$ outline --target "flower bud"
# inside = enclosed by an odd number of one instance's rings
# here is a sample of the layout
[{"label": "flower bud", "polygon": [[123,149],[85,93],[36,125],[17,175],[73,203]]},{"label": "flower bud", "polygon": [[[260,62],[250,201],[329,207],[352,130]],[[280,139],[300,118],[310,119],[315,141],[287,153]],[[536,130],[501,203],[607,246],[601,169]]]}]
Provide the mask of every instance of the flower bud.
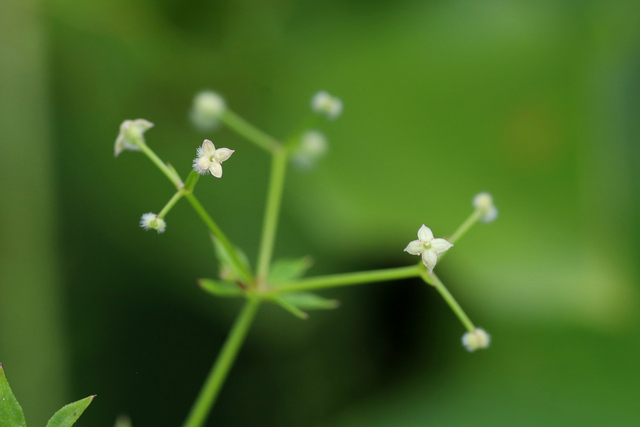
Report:
[{"label": "flower bud", "polygon": [[212,91],[202,91],[195,96],[190,114],[191,119],[194,125],[201,131],[207,131],[217,128],[220,119],[226,110],[226,104],[224,98],[217,93]]},{"label": "flower bud", "polygon": [[481,192],[476,195],[473,199],[472,203],[474,207],[478,210],[482,212],[482,216],[479,219],[479,221],[488,223],[494,221],[498,215],[498,211],[493,202],[493,198],[490,193],[485,192]]},{"label": "flower bud", "polygon": [[312,99],[311,104],[312,110],[317,113],[325,116],[330,119],[335,119],[341,115],[343,109],[343,105],[341,100],[337,97],[331,96],[327,91],[321,91],[316,93]]},{"label": "flower bud", "polygon": [[487,332],[480,328],[475,328],[474,332],[468,332],[463,335],[462,339],[462,343],[465,348],[470,352],[480,349],[488,348],[491,340],[490,336]]},{"label": "flower bud", "polygon": [[305,132],[301,137],[299,145],[292,153],[292,160],[297,167],[301,169],[309,169],[313,167],[317,161],[323,157],[328,150],[328,142],[325,136],[321,132],[314,130]]},{"label": "flower bud", "polygon": [[158,231],[158,233],[163,233],[166,228],[166,223],[163,219],[158,217],[155,213],[145,213],[142,217],[140,221],[140,226],[146,230],[154,229]]}]

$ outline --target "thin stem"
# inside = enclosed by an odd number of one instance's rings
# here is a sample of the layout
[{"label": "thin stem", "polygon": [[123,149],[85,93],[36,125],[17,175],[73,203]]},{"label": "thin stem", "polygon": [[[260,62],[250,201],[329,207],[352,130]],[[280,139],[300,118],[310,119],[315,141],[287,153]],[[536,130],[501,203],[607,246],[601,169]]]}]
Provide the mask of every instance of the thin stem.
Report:
[{"label": "thin stem", "polygon": [[174,195],[168,202],[158,215],[159,218],[164,218],[166,215],[180,199],[184,196],[184,192],[182,190],[178,190]]},{"label": "thin stem", "polygon": [[244,263],[240,259],[234,246],[230,243],[229,239],[225,235],[193,194],[189,193],[184,195],[210,231],[218,238],[220,242],[225,248],[232,258],[233,262],[237,268],[240,268],[246,277],[252,278],[251,272],[247,269]]},{"label": "thin stem", "polygon": [[180,178],[166,165],[143,141],[139,140],[135,141],[140,148],[143,153],[147,156],[176,187],[176,188],[181,189],[184,185]]},{"label": "thin stem", "polygon": [[449,239],[447,239],[450,243],[454,244],[459,239],[474,225],[483,214],[481,210],[476,209],[459,227]]},{"label": "thin stem", "polygon": [[226,110],[221,120],[230,128],[250,141],[259,147],[269,152],[274,152],[280,149],[281,145],[278,141],[254,126],[230,110]]},{"label": "thin stem", "polygon": [[433,273],[428,273],[425,269],[421,273],[422,278],[428,283],[434,286],[462,323],[469,332],[474,332],[475,327],[467,315],[437,276]]},{"label": "thin stem", "polygon": [[247,300],[242,310],[239,314],[215,362],[183,426],[186,427],[199,427],[204,424],[212,408],[228,374],[245,339],[261,301],[255,297]]},{"label": "thin stem", "polygon": [[275,239],[285,177],[288,154],[283,150],[279,150],[273,153],[270,179],[268,192],[260,247],[258,259],[257,276],[259,280],[263,280],[267,277],[272,255]]},{"label": "thin stem", "polygon": [[285,293],[330,288],[360,284],[402,279],[420,276],[421,270],[419,264],[405,267],[350,273],[322,276],[291,282],[274,290],[274,292],[281,293]]}]

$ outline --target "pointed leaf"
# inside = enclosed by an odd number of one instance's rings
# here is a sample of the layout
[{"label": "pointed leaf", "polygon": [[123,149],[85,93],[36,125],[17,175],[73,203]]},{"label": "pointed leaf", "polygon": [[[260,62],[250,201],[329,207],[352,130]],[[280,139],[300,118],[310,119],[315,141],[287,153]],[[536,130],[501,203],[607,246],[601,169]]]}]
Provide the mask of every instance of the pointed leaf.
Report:
[{"label": "pointed leaf", "polygon": [[14,395],[7,381],[2,364],[0,362],[0,425],[13,427],[16,426],[26,427],[26,423],[22,409]]},{"label": "pointed leaf", "polygon": [[313,262],[311,257],[307,256],[302,258],[294,259],[284,259],[276,260],[271,267],[267,282],[272,285],[282,284],[302,277],[311,266]]},{"label": "pointed leaf", "polygon": [[198,280],[198,284],[202,289],[211,294],[218,297],[242,297],[244,293],[239,287],[236,283],[223,281],[219,281],[205,278]]},{"label": "pointed leaf", "polygon": [[245,283],[250,283],[250,278],[245,273],[245,271],[250,271],[248,259],[244,253],[244,252],[237,248],[235,248],[239,258],[243,265],[241,267],[234,262],[234,258],[230,255],[225,246],[221,244],[218,238],[211,234],[211,238],[213,242],[216,255],[221,265],[221,270],[220,275],[223,280],[228,281],[239,281]]},{"label": "pointed leaf", "polygon": [[325,310],[337,308],[340,304],[339,300],[325,298],[313,293],[307,292],[301,292],[299,293],[293,293],[280,295],[282,299],[300,309],[313,310]]},{"label": "pointed leaf", "polygon": [[95,394],[86,398],[77,401],[67,405],[62,408],[57,412],[53,416],[48,422],[46,427],[69,427],[73,425],[96,396]]},{"label": "pointed leaf", "polygon": [[273,295],[271,298],[272,301],[279,305],[284,309],[299,318],[305,320],[308,318],[308,314],[304,312],[278,295]]}]

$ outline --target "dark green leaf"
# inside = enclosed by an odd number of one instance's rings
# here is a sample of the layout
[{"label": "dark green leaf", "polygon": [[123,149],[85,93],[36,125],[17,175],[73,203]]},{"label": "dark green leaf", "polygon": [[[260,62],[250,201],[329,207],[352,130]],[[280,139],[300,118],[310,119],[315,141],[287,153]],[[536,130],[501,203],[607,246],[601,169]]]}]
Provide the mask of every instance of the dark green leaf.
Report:
[{"label": "dark green leaf", "polygon": [[26,427],[26,423],[22,409],[14,395],[7,381],[2,364],[0,362],[0,425],[3,427],[17,427],[19,426]]},{"label": "dark green leaf", "polygon": [[244,295],[244,294],[237,284],[232,282],[219,281],[205,278],[198,281],[199,286],[204,290],[209,293],[216,296],[221,297],[240,297]]},{"label": "dark green leaf", "polygon": [[302,277],[311,266],[313,262],[311,257],[307,256],[299,259],[284,259],[276,260],[271,267],[267,282],[271,285],[279,285]]},{"label": "dark green leaf", "polygon": [[250,271],[250,268],[248,260],[245,254],[240,249],[235,248],[237,254],[240,261],[244,265],[240,266],[234,263],[234,259],[227,250],[214,235],[211,235],[216,255],[220,263],[220,276],[223,280],[232,282],[237,281],[244,283],[248,283],[252,280],[246,275],[245,271]]},{"label": "dark green leaf", "polygon": [[46,427],[69,427],[73,425],[96,396],[93,395],[72,403],[65,406],[55,413],[48,423]]},{"label": "dark green leaf", "polygon": [[338,300],[325,298],[313,293],[307,292],[302,292],[298,293],[293,293],[280,295],[282,299],[298,308],[308,310],[325,310],[337,308],[340,304]]},{"label": "dark green leaf", "polygon": [[270,299],[274,302],[279,305],[287,311],[299,318],[305,320],[308,318],[308,314],[304,312],[297,307],[278,295],[273,295]]}]

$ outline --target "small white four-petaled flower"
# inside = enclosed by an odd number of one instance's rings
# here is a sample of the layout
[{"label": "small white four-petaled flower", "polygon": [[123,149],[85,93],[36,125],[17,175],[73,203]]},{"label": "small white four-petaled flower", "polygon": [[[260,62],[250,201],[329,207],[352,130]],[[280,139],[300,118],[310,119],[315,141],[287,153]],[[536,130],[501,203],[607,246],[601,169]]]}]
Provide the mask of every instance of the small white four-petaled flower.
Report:
[{"label": "small white four-petaled flower", "polygon": [[158,217],[155,213],[145,213],[142,217],[140,221],[140,226],[146,230],[154,229],[158,231],[158,233],[163,233],[166,228],[166,223],[163,219]]},{"label": "small white four-petaled flower", "polygon": [[212,141],[205,139],[201,147],[197,148],[197,156],[193,161],[193,167],[196,172],[203,175],[209,172],[214,176],[218,178],[222,178],[222,168],[221,163],[228,159],[235,151],[227,148],[216,149]]},{"label": "small white four-petaled flower", "polygon": [[431,230],[423,224],[418,233],[418,240],[410,242],[404,250],[405,251],[413,255],[420,255],[424,264],[428,269],[431,274],[436,265],[439,255],[452,247],[453,245],[445,239],[439,238],[434,238]]},{"label": "small white four-petaled flower", "polygon": [[140,141],[144,143],[143,133],[152,127],[154,124],[144,119],[137,119],[135,120],[126,120],[121,124],[119,133],[115,143],[114,156],[116,157],[124,150],[140,151],[140,149],[136,142],[136,141]]}]

